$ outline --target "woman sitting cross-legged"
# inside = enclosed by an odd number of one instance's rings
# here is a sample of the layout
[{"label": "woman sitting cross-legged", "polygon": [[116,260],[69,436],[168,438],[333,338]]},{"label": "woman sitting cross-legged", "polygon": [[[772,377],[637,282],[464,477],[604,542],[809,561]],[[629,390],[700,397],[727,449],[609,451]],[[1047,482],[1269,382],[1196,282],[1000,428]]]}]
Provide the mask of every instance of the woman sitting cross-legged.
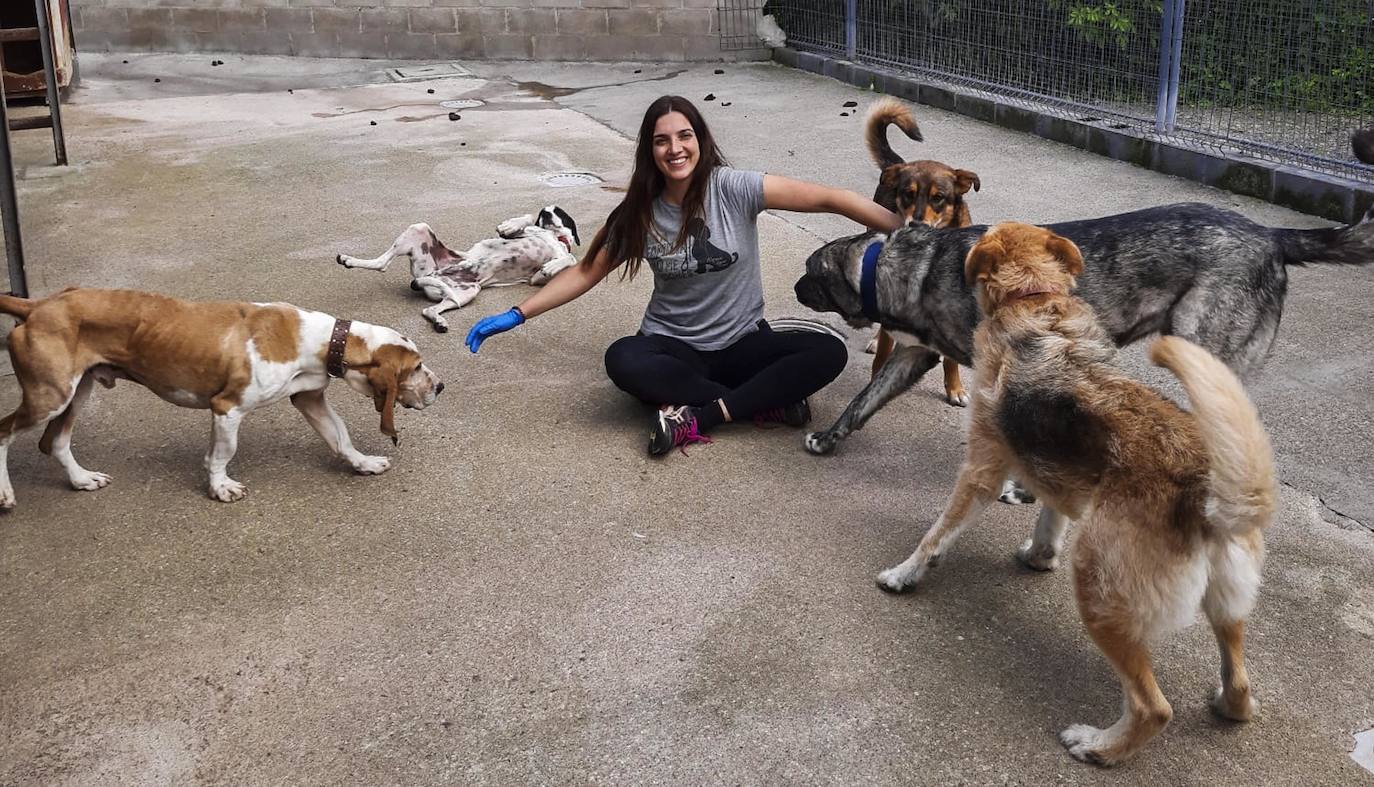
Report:
[{"label": "woman sitting cross-legged", "polygon": [[777,421],[800,427],[810,419],[807,398],[841,374],[848,355],[843,341],[822,333],[773,332],[765,321],[756,217],[765,209],[836,213],[885,232],[901,226],[899,216],[854,192],[728,167],[698,109],[681,96],[662,96],[648,107],[639,130],[633,171],[625,197],[590,244],[581,263],[564,270],[515,308],[477,321],[466,338],[469,349],[475,353],[484,340],[583,295],[622,264],[631,277],[646,260],[654,273],[654,289],[638,333],[613,342],[604,357],[608,376],[620,389],[659,408],[652,425],[648,453],[655,455],[709,439],[706,434],[723,423],[734,421]]}]

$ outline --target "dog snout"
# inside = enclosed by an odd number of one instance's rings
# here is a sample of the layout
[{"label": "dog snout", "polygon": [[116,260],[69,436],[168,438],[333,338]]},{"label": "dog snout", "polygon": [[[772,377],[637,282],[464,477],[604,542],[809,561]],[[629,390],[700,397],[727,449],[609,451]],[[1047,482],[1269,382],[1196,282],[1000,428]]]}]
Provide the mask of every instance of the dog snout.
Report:
[{"label": "dog snout", "polygon": [[416,280],[412,280],[409,285],[411,290],[418,292],[422,290],[422,288]]},{"label": "dog snout", "polygon": [[436,397],[444,391],[446,385],[442,382],[438,382],[434,389]]},{"label": "dog snout", "polygon": [[823,288],[818,284],[814,278],[808,274],[801,277],[794,286],[794,291],[798,301],[803,305],[813,309],[820,310],[826,305]]}]

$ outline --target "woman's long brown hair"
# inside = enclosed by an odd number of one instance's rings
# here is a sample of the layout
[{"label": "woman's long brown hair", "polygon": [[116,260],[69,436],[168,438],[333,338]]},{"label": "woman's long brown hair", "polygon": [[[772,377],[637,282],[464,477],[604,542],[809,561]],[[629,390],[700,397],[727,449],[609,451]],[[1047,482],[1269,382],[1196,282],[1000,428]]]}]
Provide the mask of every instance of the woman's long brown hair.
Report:
[{"label": "woman's long brown hair", "polygon": [[603,226],[593,238],[583,258],[583,264],[589,265],[604,248],[612,266],[626,265],[622,275],[632,279],[643,261],[649,235],[653,230],[653,203],[665,188],[665,180],[654,159],[653,133],[658,119],[671,112],[682,113],[693,129],[698,145],[698,160],[682,204],[682,225],[673,249],[681,248],[687,240],[687,227],[704,211],[704,198],[711,174],[716,167],[729,165],[718,148],[703,117],[690,101],[680,96],[666,95],[655,100],[647,109],[638,132],[634,167],[624,199],[611,213]]}]

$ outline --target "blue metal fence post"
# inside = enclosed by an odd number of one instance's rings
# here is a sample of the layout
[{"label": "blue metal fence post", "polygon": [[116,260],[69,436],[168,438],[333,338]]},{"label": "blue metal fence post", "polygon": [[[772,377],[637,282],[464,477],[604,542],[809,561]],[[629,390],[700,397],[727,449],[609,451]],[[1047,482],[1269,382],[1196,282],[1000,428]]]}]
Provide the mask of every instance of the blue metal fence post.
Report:
[{"label": "blue metal fence post", "polygon": [[1172,71],[1174,21],[1174,9],[1176,5],[1181,4],[1181,0],[1163,0],[1160,27],[1160,36],[1155,126],[1156,132],[1162,134],[1169,130],[1167,126],[1170,89],[1170,78]]},{"label": "blue metal fence post", "polygon": [[1168,132],[1173,132],[1175,128],[1177,106],[1180,82],[1181,53],[1184,33],[1185,0],[1174,0],[1174,14],[1173,31],[1171,39],[1172,47],[1172,54],[1170,68],[1168,101],[1165,122]]},{"label": "blue metal fence post", "polygon": [[856,60],[857,48],[857,0],[845,0],[845,34],[846,58],[851,61]]}]

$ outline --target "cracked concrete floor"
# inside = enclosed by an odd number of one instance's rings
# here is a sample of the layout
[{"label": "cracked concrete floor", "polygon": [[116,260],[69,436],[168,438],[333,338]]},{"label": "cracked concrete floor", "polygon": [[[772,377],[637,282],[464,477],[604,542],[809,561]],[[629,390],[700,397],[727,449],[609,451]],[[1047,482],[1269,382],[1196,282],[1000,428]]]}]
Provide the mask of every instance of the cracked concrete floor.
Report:
[{"label": "cracked concrete floor", "polygon": [[[43,294],[71,284],[143,287],[187,297],[280,300],[401,328],[450,385],[433,409],[397,415],[404,442],[394,451],[377,432],[370,403],[339,389],[332,397],[363,450],[395,454],[395,469],[380,478],[351,477],[288,406],[257,412],[246,422],[233,472],[251,494],[232,506],[205,499],[200,461],[208,420],[129,385],[98,391],[77,428],[76,454],[117,479],[100,493],[73,493],[28,436],[10,454],[19,507],[0,526],[0,783],[852,783],[1351,784],[1370,777],[1348,756],[1357,732],[1374,726],[1374,534],[1370,416],[1374,270],[1295,269],[1277,351],[1251,389],[1274,438],[1285,486],[1250,642],[1250,669],[1263,710],[1252,725],[1219,725],[1204,708],[1218,662],[1208,630],[1196,625],[1158,647],[1156,667],[1176,720],[1138,759],[1108,774],[1070,760],[1054,739],[1064,725],[1114,719],[1118,690],[1107,665],[1083,635],[1064,574],[1026,574],[1010,558],[1034,518],[1027,508],[996,507],[969,531],[921,591],[895,599],[874,589],[872,575],[906,554],[939,511],[961,457],[961,412],[941,403],[935,377],[896,401],[828,460],[805,455],[796,431],[733,428],[687,457],[644,458],[645,414],[604,380],[601,351],[636,326],[650,282],[611,283],[469,356],[459,341],[473,320],[522,298],[519,288],[484,292],[443,337],[429,332],[403,274],[345,271],[331,263],[337,251],[377,254],[408,223],[424,220],[457,247],[489,234],[498,221],[555,200],[579,219],[586,238],[618,200],[642,107],[663,91],[718,99],[703,107],[734,164],[871,191],[874,175],[859,138],[868,92],[769,64],[706,66],[470,63],[474,77],[394,84],[381,63],[224,56],[82,55],[86,80],[66,106],[73,167],[53,169],[43,131],[15,134],[31,289]],[[1227,205],[1272,225],[1319,226],[1321,221],[919,106],[926,145],[893,143],[905,154],[950,160],[981,174],[975,219],[1052,222],[1189,199]],[[790,295],[803,258],[824,240],[855,229],[837,217],[770,213],[760,221],[770,316],[803,314]],[[819,419],[831,419],[864,381],[868,361],[855,334],[848,371],[812,402]],[[564,169],[597,173],[607,185],[550,190],[536,176]],[[438,100],[481,99],[452,122]],[[18,400],[12,377],[3,378],[4,406]]]}]

